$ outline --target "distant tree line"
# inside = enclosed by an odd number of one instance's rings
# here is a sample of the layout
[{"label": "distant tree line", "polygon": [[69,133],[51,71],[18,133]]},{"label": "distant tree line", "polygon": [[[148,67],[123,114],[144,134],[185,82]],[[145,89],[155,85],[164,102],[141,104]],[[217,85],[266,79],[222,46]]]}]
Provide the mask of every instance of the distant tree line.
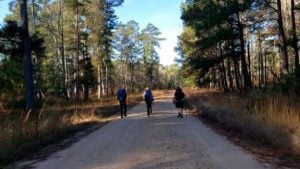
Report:
[{"label": "distant tree line", "polygon": [[179,59],[183,64],[183,71],[189,81],[194,81],[197,85],[201,85],[220,88],[226,91],[241,89],[261,88],[276,84],[285,84],[291,88],[299,91],[300,86],[299,53],[300,5],[299,1],[291,0],[186,0],[182,5],[182,17],[185,26],[184,31],[179,38],[177,50],[181,55]]}]

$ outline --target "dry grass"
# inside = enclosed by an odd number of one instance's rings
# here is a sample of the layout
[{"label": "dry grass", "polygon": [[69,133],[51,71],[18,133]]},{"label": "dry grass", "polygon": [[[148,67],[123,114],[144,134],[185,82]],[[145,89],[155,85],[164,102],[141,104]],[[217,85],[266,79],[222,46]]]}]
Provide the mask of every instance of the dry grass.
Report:
[{"label": "dry grass", "polygon": [[[115,97],[109,97],[99,101],[91,101],[87,103],[79,102],[69,102],[62,100],[49,100],[44,102],[42,108],[35,113],[29,112],[23,112],[20,110],[10,110],[0,114],[0,165],[6,165],[14,161],[18,160],[38,151],[47,145],[59,142],[67,137],[71,137],[74,133],[89,127],[103,123],[108,120],[106,117],[113,115],[117,112],[119,107]],[[141,101],[141,95],[139,94],[129,95],[128,104],[132,106]]]},{"label": "dry grass", "polygon": [[196,90],[188,90],[188,94],[193,105],[200,111],[202,116],[220,124],[226,128],[240,131],[250,137],[275,146],[282,149],[286,153],[300,155],[300,97],[292,94],[262,93],[253,91],[247,94],[240,95],[238,94],[224,94],[218,91]]}]

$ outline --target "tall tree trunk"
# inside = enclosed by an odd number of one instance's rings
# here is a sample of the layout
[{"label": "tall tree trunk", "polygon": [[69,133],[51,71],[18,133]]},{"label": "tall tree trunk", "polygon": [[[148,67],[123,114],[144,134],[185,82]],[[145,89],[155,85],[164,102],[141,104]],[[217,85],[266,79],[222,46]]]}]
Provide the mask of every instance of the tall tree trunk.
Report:
[{"label": "tall tree trunk", "polygon": [[225,92],[228,92],[228,85],[227,80],[225,67],[223,53],[221,44],[219,44],[219,50],[221,58],[220,69],[221,77],[223,85],[223,88]]},{"label": "tall tree trunk", "polygon": [[33,33],[36,33],[36,28],[35,13],[35,0],[31,0],[31,11],[32,15],[31,13],[32,25],[32,29]]},{"label": "tall tree trunk", "polygon": [[265,63],[264,57],[265,53],[264,49],[262,49],[261,58],[260,67],[261,65],[261,80],[262,86],[265,86],[264,79],[265,79],[264,76],[265,75],[264,70],[264,61]]},{"label": "tall tree trunk", "polygon": [[247,49],[248,55],[247,53],[248,59],[248,66],[249,78],[251,82],[252,85],[252,79],[251,74],[252,76],[251,69],[251,52],[250,41],[247,45]]},{"label": "tall tree trunk", "polygon": [[89,99],[89,87],[87,83],[84,83],[84,101],[88,101]]},{"label": "tall tree trunk", "polygon": [[100,72],[101,74],[101,95],[104,96],[105,94],[105,87],[104,76],[105,76],[103,71],[105,66],[104,64],[104,60],[102,59]]},{"label": "tall tree trunk", "polygon": [[98,66],[97,71],[98,76],[97,74],[97,89],[98,87],[97,93],[97,97],[100,101],[101,97],[101,77],[102,79],[101,74],[101,65],[99,62]]},{"label": "tall tree trunk", "polygon": [[[79,4],[76,4],[76,33],[77,38],[76,53],[76,60],[77,64],[76,73],[76,100],[79,100],[80,98],[80,86],[79,81],[80,71],[79,73],[80,69],[79,67],[80,57],[79,59],[80,55],[80,37],[79,20]],[[78,0],[77,1],[77,3],[79,3]]]},{"label": "tall tree trunk", "polygon": [[106,70],[105,74],[106,78],[105,76],[105,88],[106,96],[110,95],[109,94],[109,82],[108,84],[109,80],[109,72],[108,63],[106,63],[105,72]]},{"label": "tall tree trunk", "polygon": [[132,94],[134,91],[134,83],[133,85],[134,81],[133,83],[134,72],[133,63],[134,65],[133,60],[132,56],[131,55],[130,64],[130,86]]},{"label": "tall tree trunk", "polygon": [[233,39],[231,42],[231,51],[233,56],[234,70],[234,76],[237,90],[238,89],[240,89],[239,73],[239,68],[238,59],[235,51],[234,48],[235,45]]},{"label": "tall tree trunk", "polygon": [[[35,89],[34,93],[35,93],[36,98],[40,98],[38,86],[38,82],[40,78],[40,75],[38,69],[39,71],[38,66],[38,59],[36,53],[35,54],[32,50],[32,58],[33,70],[33,74]],[[32,34],[36,34],[36,25],[35,8],[35,0],[31,0],[31,14],[32,30]]]},{"label": "tall tree trunk", "polygon": [[84,72],[85,80],[83,81],[84,95],[84,101],[88,101],[89,99],[89,86],[90,88],[89,84],[90,86],[89,81],[91,79],[87,79],[89,78],[88,75],[88,64],[89,64],[87,60],[88,58],[87,54],[84,52],[83,51],[84,61]]},{"label": "tall tree trunk", "polygon": [[296,13],[295,8],[295,0],[291,0],[291,12],[292,28],[292,35],[293,37],[292,42],[292,46],[294,50],[295,56],[295,67],[296,69],[299,68],[300,65],[299,60],[299,58],[300,60],[299,55],[298,40],[296,24],[295,11]]},{"label": "tall tree trunk", "polygon": [[222,69],[221,65],[218,65],[217,67],[219,74],[220,79],[218,80],[219,84],[219,88],[223,90],[225,93],[226,91],[225,86],[224,75],[222,71]]},{"label": "tall tree trunk", "polygon": [[110,78],[110,87],[111,93],[110,91],[112,97],[114,94],[114,88],[115,86],[112,78]]},{"label": "tall tree trunk", "polygon": [[283,69],[285,74],[288,74],[289,72],[289,62],[287,48],[287,43],[285,34],[283,21],[282,10],[281,0],[277,0],[277,11],[278,19],[277,17],[279,32],[279,41],[280,47],[281,57],[283,61]]},{"label": "tall tree trunk", "polygon": [[135,91],[135,89],[134,86],[135,88],[134,83],[134,70],[133,65],[132,63],[131,74],[131,92],[134,93]]},{"label": "tall tree trunk", "polygon": [[229,83],[229,87],[232,91],[233,87],[233,79],[231,69],[231,60],[229,57],[227,60],[227,71]]},{"label": "tall tree trunk", "polygon": [[263,84],[263,58],[262,49],[263,51],[262,47],[262,43],[261,34],[259,30],[258,37],[258,72],[259,84],[259,88],[261,88]]},{"label": "tall tree trunk", "polygon": [[241,54],[241,61],[242,71],[244,83],[244,87],[246,90],[251,88],[252,87],[247,66],[245,52],[246,54],[245,49],[244,32],[244,28],[241,22],[242,22],[240,18],[240,14],[238,11],[237,15],[238,19],[239,35],[240,42]]},{"label": "tall tree trunk", "polygon": [[275,60],[276,55],[273,55],[272,58],[272,62],[271,71],[273,79],[272,79],[273,81],[273,85],[275,85],[276,81],[276,77],[274,72],[276,72],[273,70],[276,70],[276,60],[275,62],[276,58]]},{"label": "tall tree trunk", "polygon": [[267,52],[265,49],[264,54],[264,85],[267,86],[268,84],[267,68]]},{"label": "tall tree trunk", "polygon": [[63,83],[63,87],[64,95],[68,100],[69,98],[69,96],[67,86],[67,81],[66,62],[64,46],[64,0],[60,0],[60,19],[59,23],[60,23],[59,27],[60,31],[60,51],[62,63]]},{"label": "tall tree trunk", "polygon": [[34,87],[33,70],[32,60],[31,51],[31,44],[29,35],[28,24],[27,4],[27,0],[22,0],[20,1],[21,9],[21,21],[23,34],[22,32],[23,39],[24,51],[24,62],[25,82],[25,94],[26,106],[26,110],[35,110],[35,95],[34,91],[35,85]]},{"label": "tall tree trunk", "polygon": [[221,68],[222,72],[221,72],[223,77],[224,91],[227,92],[229,91],[228,86],[226,73],[224,61],[223,59],[221,63]]},{"label": "tall tree trunk", "polygon": [[75,71],[73,71],[73,98],[76,99],[77,87],[76,82],[77,84],[77,73],[76,69],[77,63],[76,64],[77,61],[76,56],[76,52],[75,50],[72,56],[73,64],[73,68],[74,66]]},{"label": "tall tree trunk", "polygon": [[126,56],[124,66],[125,75],[124,73],[124,86],[126,89],[127,91],[128,89],[128,68],[127,61],[128,63],[127,58]]}]

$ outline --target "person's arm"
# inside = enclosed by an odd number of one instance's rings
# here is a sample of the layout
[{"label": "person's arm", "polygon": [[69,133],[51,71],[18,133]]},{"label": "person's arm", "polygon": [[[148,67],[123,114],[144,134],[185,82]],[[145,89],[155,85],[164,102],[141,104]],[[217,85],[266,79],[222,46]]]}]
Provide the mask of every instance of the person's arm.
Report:
[{"label": "person's arm", "polygon": [[174,100],[176,101],[180,98],[178,98],[178,93],[175,92],[174,96]]},{"label": "person's arm", "polygon": [[176,102],[176,93],[175,91],[173,98],[173,104],[177,103]]}]

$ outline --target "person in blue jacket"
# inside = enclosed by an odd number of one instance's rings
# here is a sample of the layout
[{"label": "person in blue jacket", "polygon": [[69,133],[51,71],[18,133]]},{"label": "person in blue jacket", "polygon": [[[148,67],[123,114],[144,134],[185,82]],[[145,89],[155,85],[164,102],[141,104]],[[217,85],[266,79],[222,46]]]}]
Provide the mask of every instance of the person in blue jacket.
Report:
[{"label": "person in blue jacket", "polygon": [[152,104],[154,100],[154,98],[151,90],[149,90],[151,89],[147,87],[144,93],[144,99],[146,103],[147,107],[147,114],[149,118],[152,113]]},{"label": "person in blue jacket", "polygon": [[125,117],[123,116],[127,117],[127,92],[125,88],[123,87],[122,87],[118,90],[117,95],[117,100],[118,100],[120,104],[120,108],[121,118]]}]

